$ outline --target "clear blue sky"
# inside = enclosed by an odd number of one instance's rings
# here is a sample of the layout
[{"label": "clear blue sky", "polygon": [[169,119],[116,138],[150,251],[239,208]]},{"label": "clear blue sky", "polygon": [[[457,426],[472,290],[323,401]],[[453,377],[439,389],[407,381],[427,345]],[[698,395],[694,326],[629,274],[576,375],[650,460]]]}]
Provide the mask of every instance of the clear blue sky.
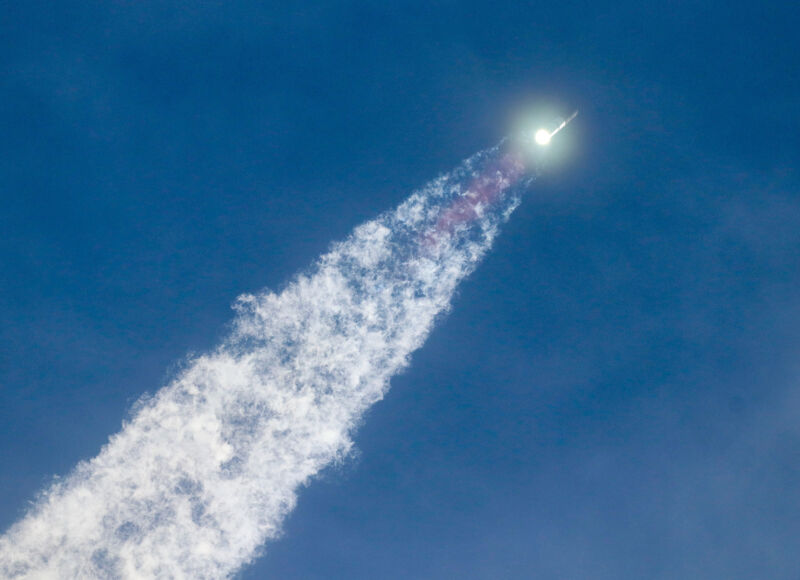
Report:
[{"label": "clear blue sky", "polygon": [[449,314],[362,425],[355,456],[305,489],[279,540],[241,578],[325,579],[338,578],[624,578],[795,579],[800,576],[798,488],[800,484],[800,179],[796,167],[800,154],[800,9],[791,3],[488,2],[308,3],[295,9],[254,2],[31,2],[8,5],[0,24],[0,451],[0,523],[5,530],[52,477],[95,455],[141,394],[163,386],[187,353],[207,351],[225,334],[235,296],[267,287],[277,289],[360,223],[395,205],[413,190],[509,132],[516,113],[539,104],[582,112],[570,128],[576,147],[534,185],[480,269],[462,285]]}]

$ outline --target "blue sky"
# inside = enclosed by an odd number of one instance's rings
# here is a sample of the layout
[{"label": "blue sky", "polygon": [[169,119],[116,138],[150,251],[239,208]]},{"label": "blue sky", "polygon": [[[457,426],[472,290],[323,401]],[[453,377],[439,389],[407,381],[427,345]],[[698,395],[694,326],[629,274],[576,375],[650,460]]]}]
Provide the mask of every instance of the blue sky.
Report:
[{"label": "blue sky", "polygon": [[353,456],[302,491],[284,533],[241,578],[797,578],[799,412],[800,226],[797,36],[800,12],[792,3],[676,3],[668,8],[652,3],[398,2],[389,7],[337,1],[284,8],[252,2],[31,2],[11,6],[0,24],[1,93],[0,332],[0,523],[7,529],[52,477],[95,455],[140,396],[167,383],[187,354],[210,350],[227,331],[235,297],[267,287],[277,290],[355,226],[398,204],[412,191],[509,133],[519,112],[540,105],[582,112],[569,129],[573,147],[531,189],[480,267],[459,289],[451,309],[382,401],[366,414]]}]

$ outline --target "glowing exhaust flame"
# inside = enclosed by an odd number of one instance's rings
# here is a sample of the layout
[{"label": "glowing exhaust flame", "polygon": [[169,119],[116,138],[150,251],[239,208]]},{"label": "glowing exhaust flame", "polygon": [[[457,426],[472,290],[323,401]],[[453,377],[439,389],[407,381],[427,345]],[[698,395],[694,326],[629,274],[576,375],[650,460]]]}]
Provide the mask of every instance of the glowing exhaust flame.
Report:
[{"label": "glowing exhaust flame", "polygon": [[539,129],[534,136],[535,141],[538,145],[543,146],[547,145],[550,143],[552,136],[550,132],[545,129]]}]

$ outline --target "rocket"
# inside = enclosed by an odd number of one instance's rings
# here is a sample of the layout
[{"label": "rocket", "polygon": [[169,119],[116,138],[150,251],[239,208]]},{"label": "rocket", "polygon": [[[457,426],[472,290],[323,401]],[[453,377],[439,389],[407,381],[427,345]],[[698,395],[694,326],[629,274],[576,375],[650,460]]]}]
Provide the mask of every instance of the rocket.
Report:
[{"label": "rocket", "polygon": [[546,128],[542,128],[536,131],[534,135],[534,139],[537,144],[541,146],[545,146],[549,144],[553,136],[559,132],[578,115],[578,110],[575,110],[566,120],[558,116],[551,124],[550,129]]},{"label": "rocket", "polygon": [[511,187],[521,184],[526,187],[538,174],[541,166],[541,155],[532,155],[530,146],[533,142],[543,147],[549,144],[552,138],[569,124],[578,114],[578,109],[566,118],[557,117],[546,127],[534,131],[527,130],[517,134],[515,138],[501,142],[501,148],[494,161],[487,164],[475,177],[463,193],[454,199],[440,214],[434,226],[420,238],[426,247],[435,247],[439,241],[449,236],[461,225],[475,220],[480,217],[487,207],[497,203]]}]

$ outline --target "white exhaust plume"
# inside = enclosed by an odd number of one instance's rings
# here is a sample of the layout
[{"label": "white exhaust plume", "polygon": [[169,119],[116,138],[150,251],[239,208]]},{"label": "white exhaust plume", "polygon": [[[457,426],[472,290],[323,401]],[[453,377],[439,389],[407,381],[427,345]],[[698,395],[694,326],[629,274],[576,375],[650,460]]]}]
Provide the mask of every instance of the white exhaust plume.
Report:
[{"label": "white exhaust plume", "polygon": [[459,169],[414,194],[397,209],[357,228],[346,241],[334,245],[307,274],[300,275],[279,295],[268,292],[240,297],[236,304],[237,315],[230,335],[211,353],[195,358],[169,385],[139,404],[132,417],[98,454],[43,492],[27,515],[0,537],[0,575],[4,578],[227,578],[256,557],[261,545],[279,534],[281,522],[295,504],[298,489],[327,465],[346,456],[353,444],[351,438],[363,412],[385,394],[390,378],[407,364],[410,353],[421,345],[438,315],[447,309],[457,283],[470,273],[489,247],[500,224],[519,203],[512,190],[525,169],[519,157],[496,148],[469,159]]}]

